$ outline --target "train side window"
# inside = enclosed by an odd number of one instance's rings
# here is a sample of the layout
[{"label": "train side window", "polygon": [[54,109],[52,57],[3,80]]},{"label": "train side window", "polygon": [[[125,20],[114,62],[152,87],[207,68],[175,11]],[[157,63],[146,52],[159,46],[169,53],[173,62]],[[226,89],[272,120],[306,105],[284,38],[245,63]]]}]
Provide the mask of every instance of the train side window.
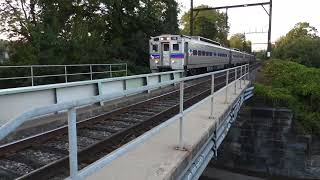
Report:
[{"label": "train side window", "polygon": [[214,52],[214,56],[217,56],[217,54],[218,53]]},{"label": "train side window", "polygon": [[200,50],[198,50],[198,56],[201,56],[202,55]]},{"label": "train side window", "polygon": [[152,45],[152,52],[158,52],[158,45]]},{"label": "train side window", "polygon": [[193,50],[193,56],[197,56],[198,55],[197,51],[198,52],[197,50]]},{"label": "train side window", "polygon": [[205,56],[205,51],[202,51],[202,56]]},{"label": "train side window", "polygon": [[179,51],[179,44],[173,44],[173,51]]},{"label": "train side window", "polygon": [[209,56],[212,56],[212,52],[209,52]]}]

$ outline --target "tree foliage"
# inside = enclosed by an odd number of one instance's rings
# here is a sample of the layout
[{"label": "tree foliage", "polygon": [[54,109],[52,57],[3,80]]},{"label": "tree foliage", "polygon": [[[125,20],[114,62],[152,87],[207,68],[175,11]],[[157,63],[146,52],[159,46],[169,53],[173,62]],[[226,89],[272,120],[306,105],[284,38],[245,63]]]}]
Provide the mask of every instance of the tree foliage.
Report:
[{"label": "tree foliage", "polygon": [[[226,17],[225,13],[214,10],[209,10],[207,11],[201,11],[197,14],[198,13],[194,13],[195,18],[194,21],[194,35],[199,36],[200,36],[214,40],[219,42],[225,45],[228,45],[227,34],[229,30],[229,26],[226,26]],[[182,32],[182,34],[189,35],[190,33],[190,10],[183,15],[181,19],[181,23],[183,27]],[[197,7],[195,8],[206,8],[210,6],[202,5]]]},{"label": "tree foliage", "polygon": [[230,37],[229,42],[231,48],[236,48],[242,51],[250,53],[252,52],[251,41],[247,41],[245,35],[246,34],[241,33],[237,33]]},{"label": "tree foliage", "polygon": [[320,37],[317,36],[318,30],[307,22],[303,22],[295,25],[295,27],[287,33],[287,34],[276,41],[274,50],[273,57],[283,59],[289,59],[296,62],[312,67],[320,67]]},{"label": "tree foliage", "polygon": [[267,51],[265,50],[259,50],[261,51],[256,51],[255,54],[256,59],[259,60],[263,60],[261,61],[266,60],[268,59],[266,52],[267,54]]},{"label": "tree foliage", "polygon": [[15,37],[16,41],[11,42],[11,58],[15,64],[60,64],[83,63],[98,63],[127,62],[131,67],[137,66],[146,71],[148,63],[148,41],[150,37],[164,33],[173,34],[178,33],[178,22],[177,15],[179,10],[176,0],[70,0],[58,0],[54,1],[48,0],[6,0],[1,2],[0,7],[1,27],[0,32],[6,32],[11,37]]},{"label": "tree foliage", "polygon": [[294,111],[296,119],[299,121],[300,128],[303,132],[318,135],[320,135],[320,69],[314,68],[309,68],[294,62],[287,61],[281,60],[270,60],[265,63],[262,71],[264,79],[259,82],[256,86],[256,94],[262,95],[270,99],[277,101],[287,101],[288,106]]}]

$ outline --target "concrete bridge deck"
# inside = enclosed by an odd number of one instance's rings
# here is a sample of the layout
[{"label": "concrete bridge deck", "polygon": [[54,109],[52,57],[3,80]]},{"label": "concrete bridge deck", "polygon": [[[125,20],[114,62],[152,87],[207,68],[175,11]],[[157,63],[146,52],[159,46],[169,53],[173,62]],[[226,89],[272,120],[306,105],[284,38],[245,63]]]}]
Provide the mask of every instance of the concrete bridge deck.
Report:
[{"label": "concrete bridge deck", "polygon": [[177,150],[179,129],[179,121],[176,122],[161,130],[151,138],[131,150],[127,153],[116,159],[110,164],[95,171],[95,173],[86,178],[89,180],[106,179],[112,180],[135,179],[140,180],[149,179],[180,179],[194,158],[214,132],[216,123],[229,109],[236,101],[244,92],[249,83],[248,81],[245,81],[245,85],[243,89],[239,89],[239,81],[237,81],[236,94],[234,94],[234,90],[235,86],[230,84],[228,88],[228,103],[225,103],[225,97],[226,91],[225,89],[215,94],[214,99],[214,119],[209,119],[211,103],[211,99],[208,99],[185,116],[184,121],[184,143],[185,151]]}]

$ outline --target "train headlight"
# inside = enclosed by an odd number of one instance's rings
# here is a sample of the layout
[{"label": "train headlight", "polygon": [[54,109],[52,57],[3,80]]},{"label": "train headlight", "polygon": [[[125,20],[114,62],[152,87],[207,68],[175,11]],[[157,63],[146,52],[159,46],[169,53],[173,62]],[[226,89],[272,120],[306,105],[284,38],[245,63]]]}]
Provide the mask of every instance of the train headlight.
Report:
[{"label": "train headlight", "polygon": [[155,63],[158,64],[159,62],[158,58],[157,60],[156,58]]},{"label": "train headlight", "polygon": [[171,63],[175,63],[175,60],[171,60]]}]

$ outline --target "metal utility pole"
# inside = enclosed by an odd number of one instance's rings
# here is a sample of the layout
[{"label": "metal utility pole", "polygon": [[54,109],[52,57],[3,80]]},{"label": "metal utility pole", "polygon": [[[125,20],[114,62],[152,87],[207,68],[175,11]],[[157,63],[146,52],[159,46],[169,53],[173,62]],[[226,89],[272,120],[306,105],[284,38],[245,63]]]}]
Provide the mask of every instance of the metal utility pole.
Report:
[{"label": "metal utility pole", "polygon": [[193,19],[194,21],[193,13],[194,9],[193,11],[193,0],[191,0],[190,13],[190,36],[193,36],[193,23],[194,25]]},{"label": "metal utility pole", "polygon": [[[267,45],[268,43],[267,52],[267,57],[271,57],[272,46],[271,41],[271,32],[272,14],[272,0],[269,0],[269,2],[254,3],[246,4],[242,4],[226,6],[213,7],[203,8],[198,8],[194,9],[193,6],[193,0],[191,0],[190,17],[190,35],[193,35],[193,23],[194,19],[193,15],[193,11],[196,11],[197,13],[201,11],[211,10],[226,9],[226,26],[228,26],[228,9],[233,8],[247,7],[256,6],[262,6],[266,13],[268,14],[269,18],[269,23],[268,36],[268,40]],[[264,5],[269,5],[269,12],[265,9]]]},{"label": "metal utility pole", "polygon": [[228,26],[228,8],[226,8],[226,29]]},{"label": "metal utility pole", "polygon": [[270,58],[271,56],[272,47],[271,40],[271,35],[272,19],[272,0],[270,0],[269,9],[269,22],[268,37],[268,42],[267,53],[267,57]]}]

